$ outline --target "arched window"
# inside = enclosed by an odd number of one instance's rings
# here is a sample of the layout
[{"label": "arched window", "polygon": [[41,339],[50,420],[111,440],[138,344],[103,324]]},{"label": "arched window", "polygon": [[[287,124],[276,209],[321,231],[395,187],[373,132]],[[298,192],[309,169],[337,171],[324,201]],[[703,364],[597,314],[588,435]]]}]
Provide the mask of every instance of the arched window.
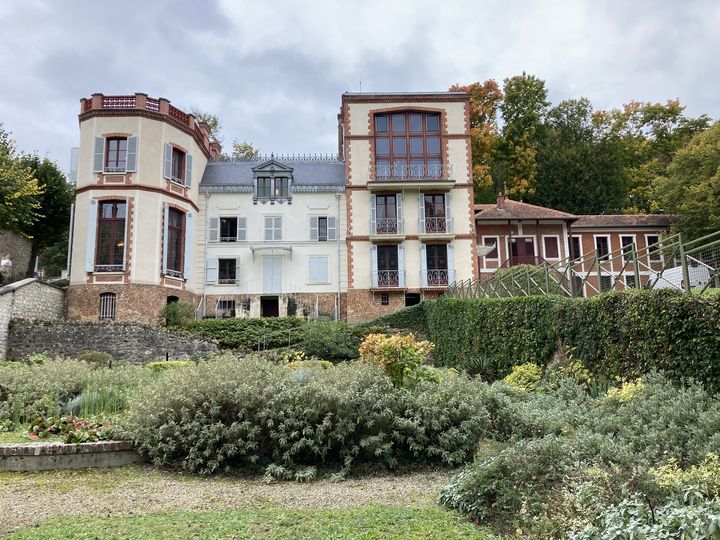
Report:
[{"label": "arched window", "polygon": [[176,303],[180,300],[179,299],[177,296],[171,295],[169,296],[167,296],[166,302],[167,304]]},{"label": "arched window", "polygon": [[100,293],[99,320],[114,320],[116,313],[116,293]]},{"label": "arched window", "polygon": [[410,111],[375,115],[374,123],[376,178],[443,178],[442,169],[440,127],[440,115],[436,113],[414,112]]}]

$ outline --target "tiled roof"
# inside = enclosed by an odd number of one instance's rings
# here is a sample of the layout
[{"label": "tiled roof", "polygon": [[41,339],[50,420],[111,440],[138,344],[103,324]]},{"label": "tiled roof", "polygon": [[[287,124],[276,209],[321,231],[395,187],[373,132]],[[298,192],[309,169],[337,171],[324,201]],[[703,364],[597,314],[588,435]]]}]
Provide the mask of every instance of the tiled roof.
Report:
[{"label": "tiled roof", "polygon": [[[345,166],[344,162],[281,161],[282,164],[292,168],[293,185],[300,186],[345,186]],[[263,165],[261,161],[247,160],[249,161],[221,161],[209,162],[206,167],[200,185],[201,187],[216,186],[253,186],[253,169]]]},{"label": "tiled roof", "polygon": [[496,204],[477,204],[473,206],[477,212],[475,216],[476,220],[497,220],[520,219],[550,219],[573,220],[577,218],[575,215],[548,208],[512,200],[499,196]]},{"label": "tiled roof", "polygon": [[676,217],[670,214],[623,215],[589,215],[579,216],[579,219],[571,226],[575,228],[618,227],[654,227],[667,228],[675,221]]}]

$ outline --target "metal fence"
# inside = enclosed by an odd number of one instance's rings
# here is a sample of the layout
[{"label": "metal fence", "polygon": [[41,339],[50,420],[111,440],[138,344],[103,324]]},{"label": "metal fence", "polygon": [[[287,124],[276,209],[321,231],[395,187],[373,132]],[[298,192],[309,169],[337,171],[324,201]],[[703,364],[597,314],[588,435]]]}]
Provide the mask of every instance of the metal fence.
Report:
[{"label": "metal fence", "polygon": [[570,297],[593,296],[606,291],[640,288],[655,289],[672,289],[688,292],[705,292],[708,288],[720,288],[720,231],[686,242],[680,234],[669,236],[638,251],[634,242],[623,245],[620,249],[610,252],[595,251],[573,258],[568,258],[552,264],[526,265],[498,269],[495,273],[477,280],[458,281],[450,284],[444,296],[463,298],[492,298],[554,294]]}]

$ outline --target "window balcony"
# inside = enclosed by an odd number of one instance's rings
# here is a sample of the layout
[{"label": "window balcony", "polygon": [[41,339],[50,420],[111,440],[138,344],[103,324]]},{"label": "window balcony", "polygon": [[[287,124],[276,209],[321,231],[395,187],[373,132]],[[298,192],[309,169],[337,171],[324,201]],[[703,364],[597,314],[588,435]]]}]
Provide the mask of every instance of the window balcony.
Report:
[{"label": "window balcony", "polygon": [[371,272],[372,288],[376,289],[399,288],[404,288],[405,284],[405,272],[402,270],[379,270]]},{"label": "window balcony", "polygon": [[218,279],[218,284],[223,285],[235,285],[238,283],[237,282],[236,278],[222,278],[222,277]]},{"label": "window balcony", "polygon": [[378,218],[370,221],[370,232],[371,236],[381,236],[404,235],[404,224],[402,219],[394,218]]},{"label": "window balcony", "polygon": [[439,164],[424,163],[415,165],[399,164],[378,164],[373,167],[374,178],[379,181],[398,180],[423,181],[442,180],[448,180],[452,178],[452,166],[445,164]]},{"label": "window balcony", "polygon": [[453,218],[439,217],[428,217],[419,220],[419,234],[426,235],[444,235],[453,233]]},{"label": "window balcony", "polygon": [[124,272],[124,264],[107,264],[105,265],[95,265],[94,271],[99,273],[104,272]]},{"label": "window balcony", "polygon": [[437,269],[429,269],[421,271],[421,283],[423,288],[431,288],[438,287],[442,288],[446,287],[451,283],[455,281],[455,269],[439,268]]}]

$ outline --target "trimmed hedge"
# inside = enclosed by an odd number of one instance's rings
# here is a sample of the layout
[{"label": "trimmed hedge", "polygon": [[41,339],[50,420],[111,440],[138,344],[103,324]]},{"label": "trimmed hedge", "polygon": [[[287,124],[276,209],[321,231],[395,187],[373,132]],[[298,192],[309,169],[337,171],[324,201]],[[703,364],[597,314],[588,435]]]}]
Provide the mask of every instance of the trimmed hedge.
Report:
[{"label": "trimmed hedge", "polygon": [[187,331],[203,337],[215,340],[220,348],[227,349],[237,349],[243,351],[249,351],[256,350],[259,342],[263,343],[266,348],[274,348],[287,346],[288,336],[286,331],[298,328],[306,324],[304,320],[296,317],[288,317],[286,318],[242,318],[208,319],[188,322],[181,327]]},{"label": "trimmed hedge", "polygon": [[427,330],[427,326],[424,307],[427,303],[422,303],[382,316],[357,326],[364,327],[378,327],[392,329],[405,329],[425,334]]},{"label": "trimmed hedge", "polygon": [[[688,295],[669,290],[612,292],[586,299],[572,299],[550,296],[471,300],[445,298],[423,303],[410,309],[422,309],[426,326],[418,329],[437,345],[433,354],[437,365],[458,368],[481,365],[486,378],[503,378],[516,365],[532,362],[545,367],[560,347],[582,363],[597,380],[629,379],[654,370],[661,370],[675,380],[694,378],[713,388],[720,389],[720,295]],[[404,310],[397,313],[395,319],[384,317],[370,323],[394,327],[395,320],[409,318],[415,321],[423,320],[418,313]]]}]

